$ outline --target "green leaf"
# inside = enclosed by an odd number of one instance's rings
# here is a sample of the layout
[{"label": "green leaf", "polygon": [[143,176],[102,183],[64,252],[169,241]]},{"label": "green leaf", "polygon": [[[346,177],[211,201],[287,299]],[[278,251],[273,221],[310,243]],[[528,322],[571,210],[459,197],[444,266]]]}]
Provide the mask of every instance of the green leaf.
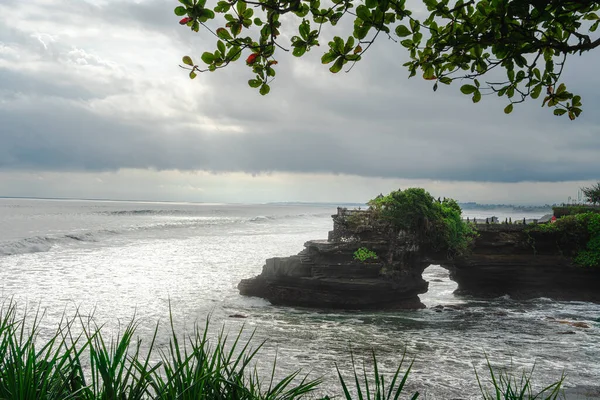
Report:
[{"label": "green leaf", "polygon": [[343,57],[338,57],[334,64],[328,69],[333,73],[336,73],[343,69],[344,59]]},{"label": "green leaf", "polygon": [[[344,50],[345,44],[342,38],[335,36],[333,42],[333,46],[332,47],[336,50],[338,54],[344,54]],[[332,42],[330,42],[330,46],[332,43]]]},{"label": "green leaf", "polygon": [[308,21],[304,20],[303,21],[299,27],[299,32],[302,38],[306,40],[307,39],[310,32],[310,25]]},{"label": "green leaf", "polygon": [[300,57],[306,53],[307,49],[306,45],[302,45],[304,46],[298,46],[293,48],[292,54],[297,57]]},{"label": "green leaf", "polygon": [[356,38],[360,40],[364,39],[368,34],[368,33],[372,26],[370,24],[366,25],[355,26],[354,31],[353,33]]},{"label": "green leaf", "polygon": [[433,66],[429,65],[424,69],[423,78],[426,80],[431,80],[436,79],[434,70]]},{"label": "green leaf", "polygon": [[476,90],[473,95],[472,99],[473,103],[478,103],[481,99],[481,92],[478,90]]},{"label": "green leaf", "polygon": [[192,70],[189,74],[189,76],[192,80],[193,79],[198,75],[193,71]]},{"label": "green leaf", "polygon": [[512,103],[510,104],[504,108],[504,113],[506,114],[510,114],[513,110],[513,105]]},{"label": "green leaf", "polygon": [[355,42],[353,37],[351,36],[349,36],[344,48],[344,54],[347,54],[351,52],[354,48],[354,44]]},{"label": "green leaf", "polygon": [[213,9],[217,12],[222,13],[228,12],[231,6],[227,1],[218,1],[217,6]]},{"label": "green leaf", "polygon": [[373,9],[373,8],[377,7],[378,3],[378,0],[365,0],[365,4],[369,9]]},{"label": "green leaf", "polygon": [[558,116],[564,115],[567,111],[566,109],[555,109],[553,113]]},{"label": "green leaf", "polygon": [[531,96],[533,99],[537,99],[541,93],[542,88],[542,84],[538,84],[533,88],[531,92]]},{"label": "green leaf", "polygon": [[258,88],[262,83],[262,81],[258,79],[250,79],[248,82],[249,86],[253,88]]},{"label": "green leaf", "polygon": [[449,77],[445,76],[444,77],[440,77],[439,81],[444,84],[449,85],[452,81],[453,80]]},{"label": "green leaf", "polygon": [[406,40],[402,40],[400,43],[403,47],[410,48],[412,48],[414,45],[413,41],[410,39],[404,39]]},{"label": "green leaf", "polygon": [[263,24],[262,20],[261,19],[257,17],[258,18],[255,18],[253,22],[254,22],[254,24],[258,26],[262,26]]},{"label": "green leaf", "polygon": [[260,94],[264,96],[265,95],[267,95],[270,91],[270,86],[267,84],[262,84],[262,85],[259,90]]},{"label": "green leaf", "polygon": [[242,1],[238,1],[236,4],[236,8],[239,15],[243,15],[243,14],[247,8],[247,4],[246,3]]},{"label": "green leaf", "polygon": [[178,16],[182,16],[187,14],[187,10],[186,8],[182,6],[179,6],[174,9],[174,13]]},{"label": "green leaf", "polygon": [[219,40],[217,43],[217,47],[222,56],[225,56],[226,52],[226,47],[223,41]]},{"label": "green leaf", "polygon": [[398,25],[395,30],[396,35],[397,35],[400,37],[405,37],[411,35],[412,33],[409,28],[403,25]]},{"label": "green leaf", "polygon": [[460,91],[464,94],[469,94],[474,93],[477,89],[474,85],[466,84],[462,86],[461,85]]},{"label": "green leaf", "polygon": [[366,6],[361,4],[357,7],[356,11],[356,15],[361,19],[366,22],[370,20],[371,18],[371,13],[369,10]]},{"label": "green leaf", "polygon": [[322,64],[328,64],[334,61],[337,57],[337,55],[332,52],[328,52],[324,54],[323,55],[321,59]]},{"label": "green leaf", "polygon": [[235,46],[228,51],[228,52],[226,56],[226,59],[230,61],[235,61],[241,57],[241,50],[239,47]]},{"label": "green leaf", "polygon": [[192,7],[193,5],[193,0],[179,0],[180,3],[186,5],[184,6]]},{"label": "green leaf", "polygon": [[202,61],[206,63],[207,64],[211,64],[214,62],[215,58],[213,54],[209,52],[204,52],[201,57]]},{"label": "green leaf", "polygon": [[216,30],[216,33],[219,38],[225,40],[231,40],[232,38],[232,37],[228,30],[224,28],[221,27]]},{"label": "green leaf", "polygon": [[182,58],[182,62],[187,65],[191,66],[195,65],[194,64],[192,60],[191,57],[187,56],[185,56]]}]

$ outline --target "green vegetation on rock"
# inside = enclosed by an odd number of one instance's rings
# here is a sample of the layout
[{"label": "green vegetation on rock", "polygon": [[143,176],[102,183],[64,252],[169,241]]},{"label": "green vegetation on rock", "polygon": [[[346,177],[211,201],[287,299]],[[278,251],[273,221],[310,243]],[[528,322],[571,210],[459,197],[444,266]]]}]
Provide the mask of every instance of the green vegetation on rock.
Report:
[{"label": "green vegetation on rock", "polygon": [[368,203],[376,218],[387,221],[396,232],[405,231],[415,234],[435,251],[447,251],[450,257],[464,255],[468,250],[477,234],[470,225],[462,220],[462,210],[456,201],[452,199],[435,200],[428,192],[421,188],[411,188],[404,190],[393,191],[386,196],[379,196]]},{"label": "green vegetation on rock", "polygon": [[370,250],[365,247],[361,247],[354,252],[354,259],[363,262],[365,262],[369,260],[374,260],[379,259],[377,255],[374,251]]},{"label": "green vegetation on rock", "polygon": [[555,223],[548,223],[528,226],[527,232],[541,232],[554,233],[557,237],[557,245],[562,249],[574,249],[576,253],[572,254],[575,264],[584,267],[600,267],[600,213],[588,212],[564,216],[557,219]]},{"label": "green vegetation on rock", "polygon": [[560,218],[564,216],[571,215],[581,214],[589,212],[596,213],[600,213],[600,207],[593,206],[589,205],[566,205],[564,206],[558,206],[552,207],[553,214],[556,218]]}]

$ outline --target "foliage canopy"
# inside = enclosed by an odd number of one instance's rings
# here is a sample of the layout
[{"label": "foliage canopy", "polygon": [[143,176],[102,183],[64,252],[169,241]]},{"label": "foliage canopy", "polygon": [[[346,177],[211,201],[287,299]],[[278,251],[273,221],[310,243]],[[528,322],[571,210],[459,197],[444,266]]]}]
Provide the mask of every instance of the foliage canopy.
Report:
[{"label": "foliage canopy", "polygon": [[[410,77],[420,74],[423,78],[432,82],[434,92],[440,84],[449,85],[455,80],[468,82],[460,87],[461,92],[472,97],[474,103],[479,102],[484,94],[494,94],[508,99],[508,105],[503,109],[506,114],[512,112],[514,104],[542,97],[542,106],[553,107],[555,115],[567,115],[572,120],[581,114],[581,97],[570,92],[560,80],[568,57],[587,52],[600,46],[600,37],[593,36],[600,22],[600,2],[591,0],[415,0],[408,6],[406,0],[217,0],[215,4],[207,4],[207,0],[178,0],[182,5],[175,8],[175,14],[184,17],[179,23],[197,32],[201,30],[217,37],[216,49],[203,52],[201,59],[205,66],[199,66],[188,55],[182,59],[192,79],[200,72],[211,71],[225,67],[247,53],[246,63],[254,76],[247,83],[264,95],[269,93],[271,83],[275,77],[278,52],[291,50],[294,56],[301,57],[314,48],[326,42],[328,47],[320,59],[334,73],[351,69],[365,54],[377,39],[386,38],[404,48],[411,59],[404,64]],[[342,31],[337,35],[326,27],[338,25]],[[291,32],[289,41],[281,40]]]},{"label": "foliage canopy", "polygon": [[600,204],[600,182],[597,182],[596,184],[589,187],[585,187],[581,188],[582,191],[587,201],[594,204]]},{"label": "foliage canopy", "polygon": [[455,200],[446,198],[442,200],[436,200],[428,192],[421,188],[411,188],[404,190],[393,191],[386,196],[379,196],[368,203],[371,209],[378,218],[389,222],[394,229],[398,231],[403,230],[415,233],[436,251],[447,251],[449,256],[462,255],[467,251],[476,235],[470,224],[463,221],[461,215],[461,208]]},{"label": "foliage canopy", "polygon": [[555,223],[550,223],[538,225],[534,225],[528,228],[529,232],[535,231],[548,232],[554,232],[557,236],[557,245],[562,249],[569,250],[573,249],[573,259],[576,264],[583,267],[600,267],[600,214],[592,211],[578,213],[580,214],[567,215],[557,219]]}]

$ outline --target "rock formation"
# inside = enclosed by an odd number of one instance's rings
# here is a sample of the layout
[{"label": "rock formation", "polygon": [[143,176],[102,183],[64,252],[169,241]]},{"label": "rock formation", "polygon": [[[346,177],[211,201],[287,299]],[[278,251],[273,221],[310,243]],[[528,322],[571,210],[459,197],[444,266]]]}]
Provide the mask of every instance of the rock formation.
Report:
[{"label": "rock formation", "polygon": [[[268,259],[260,275],[240,281],[238,288],[242,295],[262,297],[277,305],[285,305],[322,308],[363,309],[414,309],[424,307],[417,295],[427,291],[428,283],[422,279],[423,269],[432,264],[440,265],[450,271],[450,278],[458,283],[457,294],[489,297],[508,294],[516,298],[548,297],[564,300],[600,301],[600,269],[583,269],[573,265],[571,250],[557,245],[559,239],[551,233],[528,232],[523,225],[495,224],[477,224],[478,236],[469,255],[461,258],[451,259],[444,254],[435,253],[419,242],[417,237],[407,232],[394,233],[379,222],[371,220],[371,213],[339,208],[337,214],[333,215],[334,227],[327,240],[314,240],[306,242],[302,251],[298,255]],[[354,257],[356,250],[363,247],[375,252],[378,258],[359,262]]]},{"label": "rock formation", "polygon": [[561,238],[552,232],[530,232],[524,225],[489,224],[477,225],[479,235],[468,257],[452,260],[433,260],[449,270],[451,279],[458,283],[458,290],[454,293],[485,297],[508,295],[516,299],[526,299],[540,297],[546,297],[558,300],[572,300],[600,302],[600,268],[586,268],[574,265],[572,257],[577,250],[561,244]]},{"label": "rock formation", "polygon": [[[391,240],[385,230],[378,226],[376,222],[363,220],[368,215],[351,210],[338,209],[338,214],[333,216],[334,222],[334,231],[330,232],[328,240],[314,240],[306,242],[302,251],[297,255],[289,257],[268,259],[261,274],[253,278],[242,280],[238,286],[242,295],[263,297],[273,304],[325,308],[362,309],[400,309],[407,308],[412,309],[424,307],[417,295],[427,291],[428,283],[421,278],[422,272],[429,264],[423,261],[419,254],[419,246],[409,234]],[[379,255],[377,259],[363,262],[354,259],[354,252],[363,246]],[[353,224],[353,218],[359,220]]]}]

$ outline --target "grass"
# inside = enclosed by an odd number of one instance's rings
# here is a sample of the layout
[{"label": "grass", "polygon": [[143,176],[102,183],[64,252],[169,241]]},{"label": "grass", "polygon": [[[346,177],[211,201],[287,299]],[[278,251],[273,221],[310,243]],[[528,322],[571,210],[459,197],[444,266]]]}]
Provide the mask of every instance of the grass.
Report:
[{"label": "grass", "polygon": [[[403,355],[395,372],[389,380],[380,372],[375,354],[372,354],[372,376],[367,375],[367,368],[363,365],[362,372],[357,371],[352,354],[353,377],[347,382],[336,365],[341,390],[338,396],[316,395],[323,378],[309,379],[298,371],[276,380],[277,362],[273,363],[270,377],[258,376],[254,358],[264,343],[252,348],[252,334],[248,340],[242,340],[242,329],[232,339],[222,330],[213,342],[207,337],[208,321],[204,327],[195,326],[192,334],[182,337],[177,334],[171,316],[169,342],[161,347],[157,345],[158,323],[147,345],[135,336],[138,325],[134,320],[108,341],[103,335],[103,329],[79,315],[71,319],[63,318],[55,332],[47,339],[40,338],[40,322],[44,314],[38,311],[32,316],[19,316],[14,301],[0,306],[0,399],[13,400],[139,400],[151,399],[206,400],[285,400],[302,399],[391,400],[406,399],[417,400],[419,393],[407,393],[406,385],[414,362],[408,363]],[[539,392],[532,391],[531,374],[524,374],[519,380],[505,373],[496,373],[487,360],[492,389],[485,388],[476,372],[476,376],[484,400],[508,400],[525,399],[556,400],[564,378]]]},{"label": "grass", "polygon": [[487,367],[490,375],[489,380],[490,385],[486,387],[483,385],[476,370],[475,371],[476,378],[484,400],[557,400],[561,392],[561,388],[565,378],[564,374],[559,381],[557,381],[539,390],[535,390],[532,382],[532,378],[535,366],[529,372],[523,371],[519,379],[505,371],[495,371],[486,355]]}]

